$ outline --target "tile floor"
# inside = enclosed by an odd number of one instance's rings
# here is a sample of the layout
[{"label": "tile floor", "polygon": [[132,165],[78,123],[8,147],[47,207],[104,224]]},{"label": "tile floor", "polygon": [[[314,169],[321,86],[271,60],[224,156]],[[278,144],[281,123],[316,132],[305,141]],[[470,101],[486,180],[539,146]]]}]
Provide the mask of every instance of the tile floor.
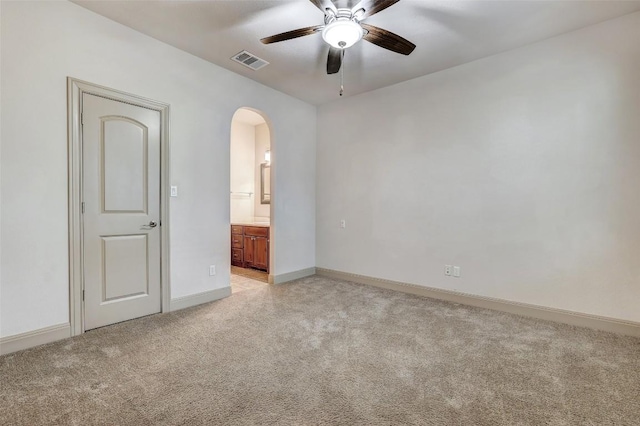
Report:
[{"label": "tile floor", "polygon": [[242,291],[260,288],[268,284],[268,273],[252,269],[235,267],[236,266],[231,266],[231,284],[232,294]]}]

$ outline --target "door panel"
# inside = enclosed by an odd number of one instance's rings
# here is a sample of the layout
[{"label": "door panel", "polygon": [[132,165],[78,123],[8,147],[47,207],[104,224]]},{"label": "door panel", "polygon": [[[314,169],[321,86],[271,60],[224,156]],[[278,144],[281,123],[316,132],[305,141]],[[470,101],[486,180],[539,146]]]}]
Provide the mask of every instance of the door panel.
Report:
[{"label": "door panel", "polygon": [[143,124],[120,117],[106,117],[101,119],[102,133],[101,137],[102,161],[101,168],[102,172],[103,212],[146,212],[148,196],[147,189],[147,159],[148,129]]},{"label": "door panel", "polygon": [[83,166],[82,195],[85,211],[83,215],[84,317],[86,330],[142,316],[160,312],[160,230],[158,226],[149,226],[151,222],[160,223],[160,112],[84,93],[82,134]]},{"label": "door panel", "polygon": [[102,237],[103,246],[102,248],[104,275],[102,279],[103,291],[102,302],[112,301],[128,297],[148,295],[149,285],[147,266],[148,249],[147,244],[147,235],[132,235],[130,236],[114,236]]}]

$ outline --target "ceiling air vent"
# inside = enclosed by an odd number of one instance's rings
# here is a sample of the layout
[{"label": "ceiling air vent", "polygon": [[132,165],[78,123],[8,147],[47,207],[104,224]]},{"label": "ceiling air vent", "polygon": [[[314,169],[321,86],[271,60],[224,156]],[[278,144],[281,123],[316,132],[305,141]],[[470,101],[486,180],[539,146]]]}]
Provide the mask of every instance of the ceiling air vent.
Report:
[{"label": "ceiling air vent", "polygon": [[252,54],[246,51],[242,51],[231,58],[233,60],[245,66],[254,70],[260,69],[269,64],[269,62],[259,58]]}]

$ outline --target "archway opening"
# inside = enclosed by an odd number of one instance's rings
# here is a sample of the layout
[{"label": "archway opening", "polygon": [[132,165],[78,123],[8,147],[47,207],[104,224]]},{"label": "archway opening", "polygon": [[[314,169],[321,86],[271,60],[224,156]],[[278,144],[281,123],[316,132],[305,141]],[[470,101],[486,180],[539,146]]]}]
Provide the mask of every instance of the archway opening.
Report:
[{"label": "archway opening", "polygon": [[272,269],[273,262],[272,219],[272,183],[271,174],[273,159],[271,152],[272,141],[269,125],[263,113],[250,108],[243,107],[238,109],[233,116],[231,124],[230,149],[230,213],[231,247],[231,285],[233,293],[258,287],[269,282],[269,274],[273,274]]}]

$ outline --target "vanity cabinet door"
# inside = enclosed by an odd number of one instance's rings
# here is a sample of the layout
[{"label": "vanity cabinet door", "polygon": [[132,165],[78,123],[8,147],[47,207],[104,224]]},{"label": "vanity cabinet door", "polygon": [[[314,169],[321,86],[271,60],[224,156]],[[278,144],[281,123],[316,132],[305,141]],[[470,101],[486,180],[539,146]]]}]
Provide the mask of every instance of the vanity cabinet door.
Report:
[{"label": "vanity cabinet door", "polygon": [[253,243],[254,245],[254,253],[253,266],[256,268],[266,270],[268,269],[268,244],[269,240],[264,237],[254,237]]},{"label": "vanity cabinet door", "polygon": [[244,235],[244,262],[246,267],[254,267],[254,256],[255,246],[254,241],[255,237]]}]

